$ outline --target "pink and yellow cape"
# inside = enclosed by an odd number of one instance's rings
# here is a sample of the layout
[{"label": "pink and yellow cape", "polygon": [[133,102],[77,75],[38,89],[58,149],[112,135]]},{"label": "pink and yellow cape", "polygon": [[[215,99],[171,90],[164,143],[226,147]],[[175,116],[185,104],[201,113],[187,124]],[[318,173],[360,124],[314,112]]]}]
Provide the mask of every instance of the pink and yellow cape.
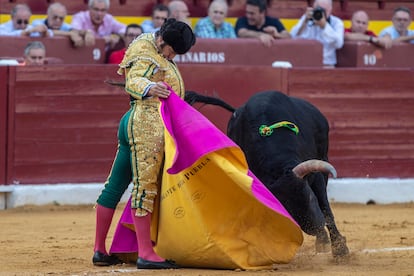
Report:
[{"label": "pink and yellow cape", "polygon": [[[303,242],[302,231],[283,206],[249,170],[243,153],[239,147],[200,113],[178,97],[174,92],[170,97],[161,103],[160,110],[165,126],[165,162],[162,186],[159,195],[159,203],[157,211],[153,214],[152,233],[156,252],[162,257],[175,260],[180,266],[189,267],[224,269],[260,269],[271,268],[274,264],[290,262]],[[128,202],[117,227],[110,252],[115,253],[130,253],[138,250]]]}]

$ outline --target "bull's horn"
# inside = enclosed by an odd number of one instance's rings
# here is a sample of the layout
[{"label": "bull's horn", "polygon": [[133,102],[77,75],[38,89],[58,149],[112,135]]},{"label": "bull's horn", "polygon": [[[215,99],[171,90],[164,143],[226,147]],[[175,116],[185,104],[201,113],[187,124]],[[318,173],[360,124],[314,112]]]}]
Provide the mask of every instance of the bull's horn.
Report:
[{"label": "bull's horn", "polygon": [[293,173],[298,177],[302,179],[305,176],[309,173],[318,171],[330,174],[335,178],[337,177],[337,173],[334,167],[329,163],[325,161],[313,159],[312,160],[308,160],[301,163],[292,169]]}]

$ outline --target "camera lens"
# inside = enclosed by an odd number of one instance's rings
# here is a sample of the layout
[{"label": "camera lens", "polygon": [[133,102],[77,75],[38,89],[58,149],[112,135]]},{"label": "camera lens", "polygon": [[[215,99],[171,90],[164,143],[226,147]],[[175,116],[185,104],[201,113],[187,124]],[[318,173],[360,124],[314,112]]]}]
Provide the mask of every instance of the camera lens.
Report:
[{"label": "camera lens", "polygon": [[313,10],[312,18],[317,21],[319,21],[324,16],[324,12],[325,12],[323,8],[319,7],[318,7]]}]

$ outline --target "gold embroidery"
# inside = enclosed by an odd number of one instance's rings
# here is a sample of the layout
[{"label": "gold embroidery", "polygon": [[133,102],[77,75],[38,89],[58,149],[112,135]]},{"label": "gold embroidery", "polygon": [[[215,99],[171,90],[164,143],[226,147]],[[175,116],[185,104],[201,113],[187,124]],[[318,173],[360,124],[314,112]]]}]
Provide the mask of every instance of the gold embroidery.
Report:
[{"label": "gold embroidery", "polygon": [[175,63],[164,58],[158,53],[153,34],[144,34],[134,41],[128,49],[118,71],[120,73],[125,74],[126,82],[125,88],[126,92],[137,99],[132,104],[132,110],[130,118],[128,134],[130,143],[134,187],[132,193],[131,208],[137,208],[136,215],[143,216],[153,211],[154,202],[161,180],[160,173],[162,169],[164,156],[164,130],[159,111],[159,107],[160,103],[158,97],[143,97],[146,88],[153,83],[162,81],[168,84],[180,97],[184,98],[184,84],[180,73]]}]

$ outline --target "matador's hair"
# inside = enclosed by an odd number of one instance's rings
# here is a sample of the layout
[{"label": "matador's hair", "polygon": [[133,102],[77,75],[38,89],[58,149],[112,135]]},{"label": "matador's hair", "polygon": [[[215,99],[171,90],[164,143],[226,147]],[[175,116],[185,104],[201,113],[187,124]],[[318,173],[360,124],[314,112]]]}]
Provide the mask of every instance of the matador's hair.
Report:
[{"label": "matador's hair", "polygon": [[190,26],[184,22],[178,21],[175,19],[171,18],[166,20],[166,21],[161,27],[158,33],[161,36],[165,43],[171,46],[177,54],[184,54],[195,44],[196,40],[195,36]]}]

